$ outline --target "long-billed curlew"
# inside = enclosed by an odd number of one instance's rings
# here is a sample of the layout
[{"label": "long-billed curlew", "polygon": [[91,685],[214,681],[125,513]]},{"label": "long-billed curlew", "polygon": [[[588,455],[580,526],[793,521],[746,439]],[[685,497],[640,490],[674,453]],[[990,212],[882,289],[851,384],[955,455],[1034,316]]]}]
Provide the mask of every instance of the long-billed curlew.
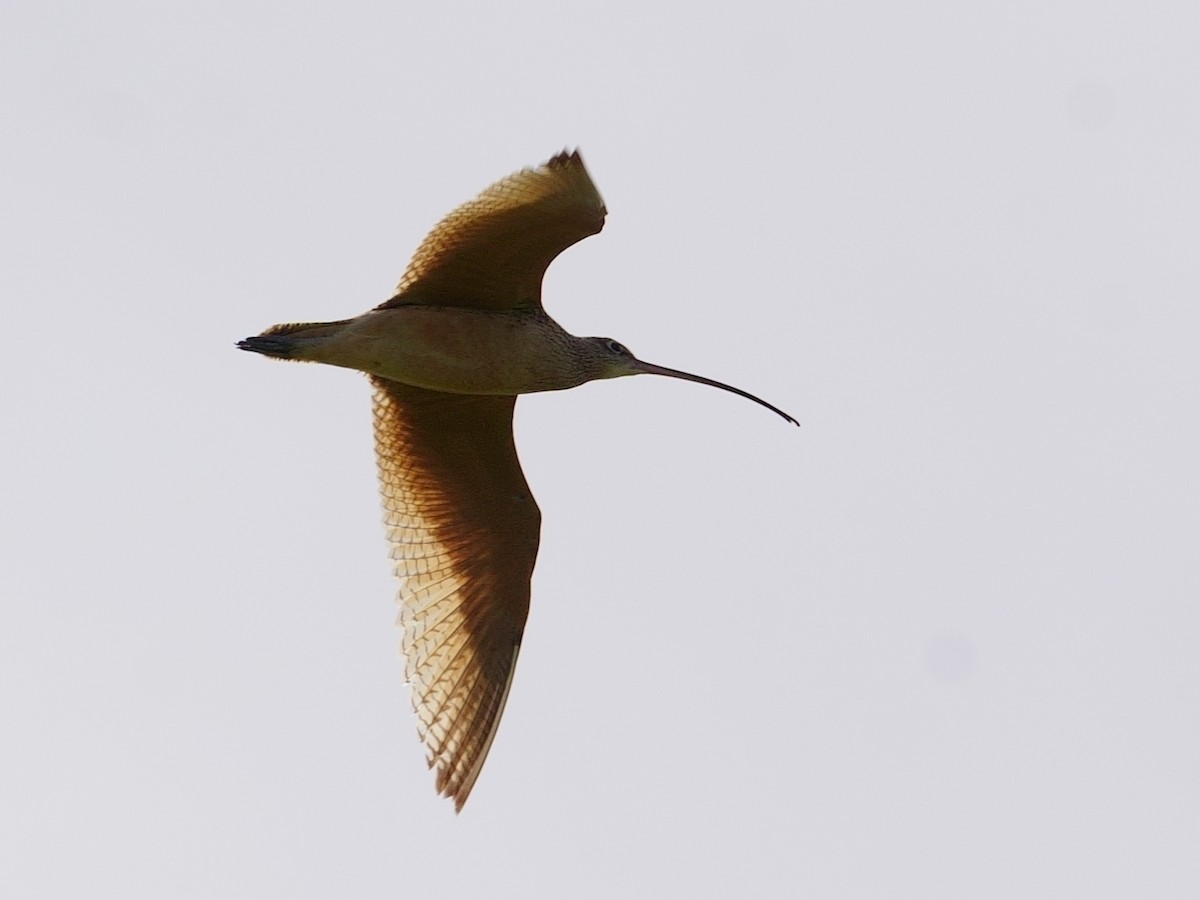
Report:
[{"label": "long-billed curlew", "polygon": [[540,294],[544,271],[559,252],[602,229],[607,211],[578,153],[561,153],[537,169],[527,169],[502,179],[445,217],[420,244],[392,299],[358,317],[337,322],[277,325],[237,346],[275,358],[317,362],[362,370],[374,385],[374,430],[386,526],[400,586],[398,600],[408,683],[430,767],[437,766],[437,789],[461,810],[487,756],[509,692],[529,606],[531,577],[539,544],[540,512],[521,470],[513,440],[512,417],[517,394],[571,388],[592,380],[639,374],[657,374],[706,384],[750,398],[795,424],[791,416],[747,392],[713,380],[643,362],[614,339],[571,336],[543,311]]}]

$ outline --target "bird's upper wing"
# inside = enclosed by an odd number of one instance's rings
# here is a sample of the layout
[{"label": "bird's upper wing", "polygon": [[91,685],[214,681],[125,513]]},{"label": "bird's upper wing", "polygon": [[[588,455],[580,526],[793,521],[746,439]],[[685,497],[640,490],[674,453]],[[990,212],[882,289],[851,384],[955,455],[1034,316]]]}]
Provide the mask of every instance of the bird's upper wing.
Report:
[{"label": "bird's upper wing", "polygon": [[539,542],[540,514],[519,465],[511,430],[515,397],[458,395],[433,392],[370,375],[374,388],[374,425],[386,525],[396,574],[401,580],[399,602],[406,670],[421,739],[427,747],[429,765],[437,768],[437,789],[460,809],[470,793],[493,740],[509,690],[529,606],[530,582]]},{"label": "bird's upper wing", "polygon": [[541,282],[546,268],[557,255],[576,242],[601,230],[607,210],[577,151],[557,155],[538,168],[522,170],[499,181],[446,216],[421,243],[399,284],[396,295],[379,308],[390,308],[405,302],[496,310],[540,307]]}]

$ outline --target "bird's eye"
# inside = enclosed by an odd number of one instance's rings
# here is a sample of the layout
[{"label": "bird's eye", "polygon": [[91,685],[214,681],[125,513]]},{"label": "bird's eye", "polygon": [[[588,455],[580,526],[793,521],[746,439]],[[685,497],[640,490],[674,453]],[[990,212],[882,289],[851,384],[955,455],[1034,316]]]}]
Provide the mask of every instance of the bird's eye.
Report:
[{"label": "bird's eye", "polygon": [[620,355],[631,355],[630,351],[617,341],[610,339],[606,341],[606,348],[613,353]]}]

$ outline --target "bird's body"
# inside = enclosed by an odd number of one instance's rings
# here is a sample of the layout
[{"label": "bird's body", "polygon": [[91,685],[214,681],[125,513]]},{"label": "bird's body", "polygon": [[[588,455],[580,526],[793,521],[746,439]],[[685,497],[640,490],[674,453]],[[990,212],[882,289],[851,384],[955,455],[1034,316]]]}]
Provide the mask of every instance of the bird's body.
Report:
[{"label": "bird's body", "polygon": [[387,533],[401,586],[398,599],[406,665],[420,735],[438,772],[437,788],[462,809],[491,745],[511,683],[529,604],[531,578],[538,547],[541,517],[518,462],[512,435],[512,414],[517,394],[572,388],[591,380],[637,374],[657,374],[705,383],[747,397],[794,422],[786,413],[735,387],[641,361],[611,338],[571,336],[541,309],[540,288],[545,267],[565,248],[602,228],[606,210],[578,154],[560,154],[541,167],[504,178],[447,216],[422,243],[392,299],[355,319],[276,326],[238,346],[273,357],[322,363],[365,371],[374,385],[375,434]]},{"label": "bird's body", "polygon": [[298,330],[267,336],[288,338],[287,358],[317,362],[354,369],[395,381],[445,393],[512,396],[522,393],[568,389],[600,376],[597,365],[581,350],[580,339],[570,335],[541,309],[489,310],[411,304],[373,311],[343,322],[291,327]]}]

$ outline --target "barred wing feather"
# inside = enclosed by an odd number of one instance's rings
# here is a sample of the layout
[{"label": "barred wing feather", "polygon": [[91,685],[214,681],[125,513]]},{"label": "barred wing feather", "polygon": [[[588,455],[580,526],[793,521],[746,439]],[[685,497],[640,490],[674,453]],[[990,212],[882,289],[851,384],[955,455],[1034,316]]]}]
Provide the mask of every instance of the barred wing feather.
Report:
[{"label": "barred wing feather", "polygon": [[437,789],[462,809],[492,744],[511,684],[529,604],[531,578],[539,543],[540,513],[519,466],[512,434],[512,415],[516,397],[457,395],[433,392],[370,375],[374,388],[374,423],[385,523],[400,587],[398,597],[402,644],[420,736],[427,749],[429,765],[437,769]]},{"label": "barred wing feather", "polygon": [[566,248],[602,229],[607,210],[577,151],[557,155],[536,169],[525,169],[496,182],[473,199],[453,210],[428,234],[415,253],[392,299],[381,305],[381,309],[409,303],[490,309],[540,308],[541,280],[550,262]]}]

